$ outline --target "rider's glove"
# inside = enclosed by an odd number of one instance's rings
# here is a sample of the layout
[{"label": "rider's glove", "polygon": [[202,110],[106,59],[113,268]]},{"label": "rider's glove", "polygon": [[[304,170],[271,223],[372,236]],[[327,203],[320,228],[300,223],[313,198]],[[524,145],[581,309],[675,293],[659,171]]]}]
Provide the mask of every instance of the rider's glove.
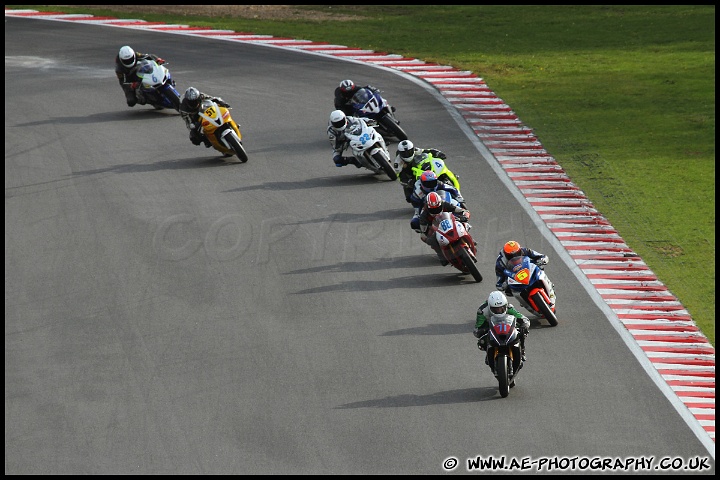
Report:
[{"label": "rider's glove", "polygon": [[156,61],[156,62],[158,65],[162,65],[163,64],[167,62],[163,59],[159,57],[158,57]]},{"label": "rider's glove", "polygon": [[530,325],[530,321],[527,317],[523,315],[519,320],[519,329],[523,336],[527,336],[529,332]]},{"label": "rider's glove", "polygon": [[543,266],[548,264],[549,260],[547,256],[544,256],[542,257],[536,261],[536,264],[539,266]]}]

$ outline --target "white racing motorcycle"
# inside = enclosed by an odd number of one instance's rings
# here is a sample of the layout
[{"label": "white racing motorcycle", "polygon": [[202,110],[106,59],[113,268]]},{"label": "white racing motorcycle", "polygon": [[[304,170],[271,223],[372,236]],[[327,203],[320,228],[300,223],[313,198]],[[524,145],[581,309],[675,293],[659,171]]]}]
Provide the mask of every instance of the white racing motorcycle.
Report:
[{"label": "white racing motorcycle", "polygon": [[393,181],[397,179],[397,173],[391,164],[390,155],[383,137],[378,133],[372,125],[375,121],[368,119],[358,118],[354,121],[349,123],[344,133],[348,140],[350,148],[356,159],[360,162],[362,166],[372,171],[376,174],[384,173]]},{"label": "white racing motorcycle", "polygon": [[159,64],[152,60],[144,60],[138,63],[137,75],[140,80],[139,85],[131,84],[134,88],[138,88],[140,92],[145,98],[147,103],[151,105],[156,109],[171,108],[179,112],[181,100],[180,94],[175,87],[175,83],[167,67],[167,63]]}]

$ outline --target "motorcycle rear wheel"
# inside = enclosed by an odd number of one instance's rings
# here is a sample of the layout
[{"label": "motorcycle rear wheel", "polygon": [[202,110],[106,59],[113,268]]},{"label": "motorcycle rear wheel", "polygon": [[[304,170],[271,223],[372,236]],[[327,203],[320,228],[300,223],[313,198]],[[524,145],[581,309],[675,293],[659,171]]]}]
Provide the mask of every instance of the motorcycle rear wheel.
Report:
[{"label": "motorcycle rear wheel", "polygon": [[558,326],[558,320],[555,314],[549,307],[545,301],[543,296],[537,291],[531,298],[544,318],[548,321],[551,326]]},{"label": "motorcycle rear wheel", "polygon": [[504,354],[499,354],[496,358],[496,369],[497,377],[499,385],[499,392],[502,398],[506,398],[509,394],[509,368],[510,358]]},{"label": "motorcycle rear wheel", "polygon": [[400,127],[396,119],[393,118],[391,114],[386,114],[379,119],[379,122],[389,135],[396,138],[400,141],[407,140],[408,136],[402,127]]}]

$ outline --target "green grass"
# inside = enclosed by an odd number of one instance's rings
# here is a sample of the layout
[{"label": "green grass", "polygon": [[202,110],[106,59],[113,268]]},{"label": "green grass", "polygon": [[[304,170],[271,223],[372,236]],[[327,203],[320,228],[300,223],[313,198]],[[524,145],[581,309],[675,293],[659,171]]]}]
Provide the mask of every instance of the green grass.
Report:
[{"label": "green grass", "polygon": [[[224,17],[193,17],[132,13],[133,18],[196,25],[327,42],[417,58],[475,72],[532,128],[542,143],[599,210],[690,312],[696,323],[714,346],[715,274],[715,7],[711,5],[689,6],[375,6],[371,8],[336,6],[295,6],[300,10],[358,16],[354,21],[261,20]],[[89,13],[127,18],[128,12],[45,6],[23,7],[33,9]]]}]

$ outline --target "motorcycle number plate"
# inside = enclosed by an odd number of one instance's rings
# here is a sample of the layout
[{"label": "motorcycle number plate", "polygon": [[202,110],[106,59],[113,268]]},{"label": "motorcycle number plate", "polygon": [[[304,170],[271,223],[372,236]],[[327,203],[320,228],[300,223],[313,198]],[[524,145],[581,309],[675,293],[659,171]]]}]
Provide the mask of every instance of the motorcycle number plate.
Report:
[{"label": "motorcycle number plate", "polygon": [[364,106],[361,110],[366,113],[371,113],[375,112],[379,109],[377,99],[373,96]]},{"label": "motorcycle number plate", "polygon": [[439,230],[442,232],[447,232],[447,231],[452,229],[452,223],[449,219],[445,219],[440,222],[439,226]]},{"label": "motorcycle number plate", "polygon": [[369,134],[365,133],[358,138],[363,145],[371,140],[371,138]]},{"label": "motorcycle number plate", "polygon": [[515,274],[515,279],[519,282],[523,283],[527,283],[530,276],[529,270],[527,269],[523,269],[521,270]]},{"label": "motorcycle number plate", "polygon": [[216,115],[215,108],[213,107],[209,107],[209,108],[205,110],[205,114],[210,117],[215,117]]},{"label": "motorcycle number plate", "polygon": [[497,324],[493,325],[493,328],[496,333],[501,335],[509,333],[511,326],[506,323],[500,323],[502,324]]}]

